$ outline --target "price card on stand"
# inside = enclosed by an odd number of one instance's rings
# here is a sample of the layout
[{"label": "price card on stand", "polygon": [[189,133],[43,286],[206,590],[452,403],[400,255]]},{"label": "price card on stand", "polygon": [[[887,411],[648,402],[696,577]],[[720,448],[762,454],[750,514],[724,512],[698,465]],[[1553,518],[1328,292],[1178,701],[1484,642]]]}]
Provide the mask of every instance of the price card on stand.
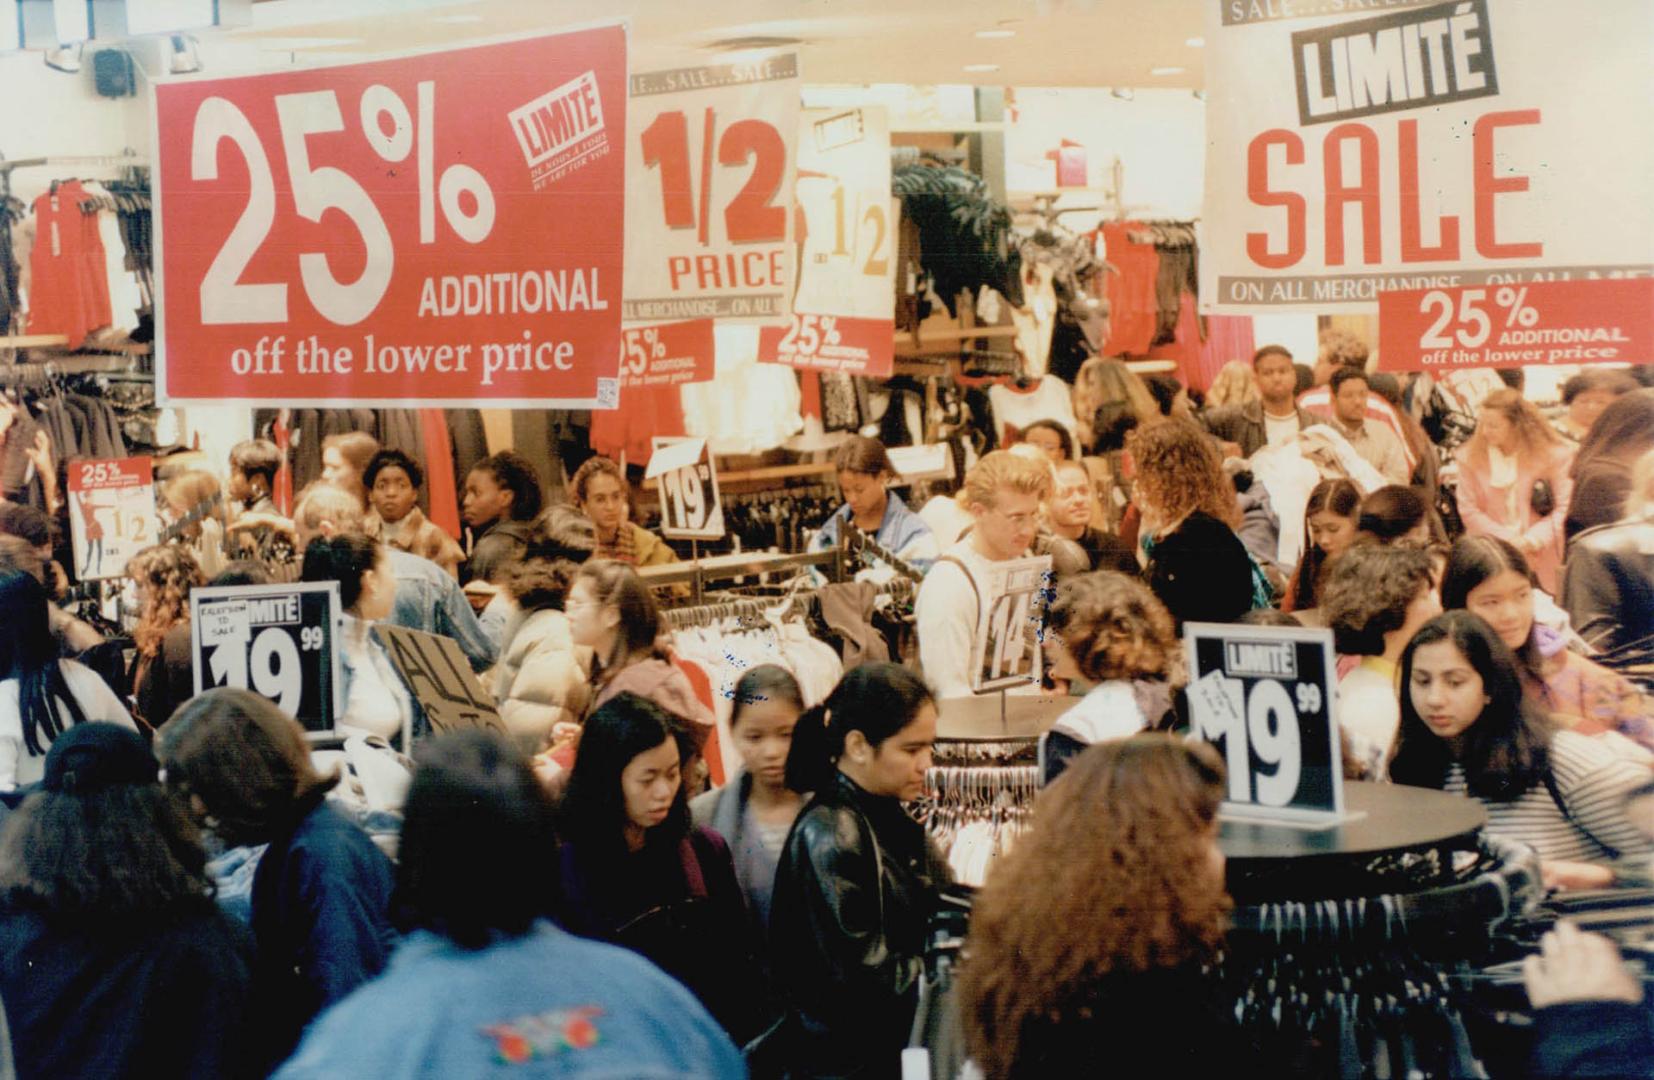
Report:
[{"label": "price card on stand", "polygon": [[1329,826],[1343,820],[1343,775],[1336,715],[1336,670],[1330,630],[1187,623],[1184,636],[1191,677],[1188,693],[1193,735],[1214,744],[1226,757],[1229,790],[1224,809],[1234,815]]},{"label": "price card on stand", "polygon": [[667,538],[706,540],[721,539],[726,531],[715,469],[706,439],[696,438],[683,439],[656,437],[652,440],[653,451],[644,478],[655,480],[659,491],[662,516],[661,534]]},{"label": "price card on stand", "polygon": [[249,690],[273,701],[310,731],[331,731],[341,711],[337,629],[341,612],[337,582],[197,588],[191,595],[191,642],[195,693],[226,686]]},{"label": "price card on stand", "polygon": [[993,562],[986,576],[972,578],[979,591],[979,612],[974,644],[972,689],[977,693],[1039,684],[1043,675],[1043,639],[1045,615],[1052,586],[1051,558],[1047,555]]},{"label": "price card on stand", "polygon": [[772,322],[785,316],[788,294],[788,246],[792,230],[788,200],[794,168],[801,84],[797,54],[777,52],[746,61],[631,74],[626,162],[629,187],[626,207],[624,317],[628,324],[694,319]]},{"label": "price card on stand", "polygon": [[1395,371],[1641,362],[1654,353],[1654,278],[1597,279],[1388,291],[1379,294],[1379,370]]},{"label": "price card on stand", "polygon": [[794,199],[803,222],[790,323],[784,328],[765,327],[760,336],[760,359],[804,368],[885,377],[893,370],[895,242],[899,209],[891,194],[890,140],[885,110],[879,107],[842,110],[806,110],[802,119]]},{"label": "price card on stand", "polygon": [[297,405],[353,404],[592,408],[613,399],[619,354],[625,190],[626,36],[618,25],[383,59],[224,78],[168,80],[154,90],[157,390],[164,399]]},{"label": "price card on stand", "polygon": [[159,521],[157,517],[152,465],[149,457],[72,462],[67,466],[69,511],[76,576],[83,581],[123,577],[128,560],[140,550],[158,542]]}]

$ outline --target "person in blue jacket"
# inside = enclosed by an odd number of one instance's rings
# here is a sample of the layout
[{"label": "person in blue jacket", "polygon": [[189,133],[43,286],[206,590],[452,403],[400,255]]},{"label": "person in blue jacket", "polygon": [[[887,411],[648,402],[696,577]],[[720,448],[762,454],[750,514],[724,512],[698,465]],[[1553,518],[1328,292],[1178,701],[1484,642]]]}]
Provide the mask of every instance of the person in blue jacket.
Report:
[{"label": "person in blue jacket", "polygon": [[651,1077],[742,1078],[747,1074],[737,1049],[692,994],[634,952],[570,935],[542,918],[553,904],[557,872],[552,805],[519,750],[495,736],[476,730],[433,740],[422,748],[406,804],[397,887],[397,923],[409,933],[385,973],[322,1015],[278,1075],[281,1080],[345,1077],[404,1078],[492,1077]]},{"label": "person in blue jacket", "polygon": [[339,778],[316,773],[300,725],[269,700],[248,691],[220,687],[186,703],[157,734],[157,751],[169,787],[193,809],[203,826],[229,846],[268,845],[257,866],[252,885],[250,920],[257,951],[254,973],[254,1015],[258,1017],[256,1058],[271,1066],[285,1058],[312,1017],[383,971],[396,936],[388,915],[395,871],[387,857],[356,824],[333,808],[325,798]]},{"label": "person in blue jacket", "polygon": [[834,452],[833,465],[845,504],[832,514],[811,543],[810,550],[827,550],[837,544],[842,531],[848,524],[872,538],[892,554],[926,571],[941,553],[931,528],[895,493],[888,489],[896,474],[883,445],[875,439],[852,435]]}]

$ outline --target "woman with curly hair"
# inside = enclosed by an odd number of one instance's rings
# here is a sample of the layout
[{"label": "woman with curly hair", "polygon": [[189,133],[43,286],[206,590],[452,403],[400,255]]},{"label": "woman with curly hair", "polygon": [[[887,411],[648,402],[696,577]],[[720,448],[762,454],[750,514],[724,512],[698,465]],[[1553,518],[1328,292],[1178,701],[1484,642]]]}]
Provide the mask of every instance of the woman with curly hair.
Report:
[{"label": "woman with curly hair", "polygon": [[1146,580],[1180,626],[1185,621],[1232,622],[1250,609],[1269,605],[1271,587],[1235,532],[1242,519],[1233,485],[1224,472],[1219,454],[1211,439],[1194,424],[1167,418],[1136,429],[1128,439],[1127,448],[1137,471],[1132,498],[1143,514],[1139,542],[1146,556]]},{"label": "woman with curly hair", "polygon": [[1564,526],[1574,482],[1570,469],[1575,452],[1518,391],[1508,388],[1491,393],[1483,403],[1476,432],[1459,454],[1458,507],[1468,536],[1489,535],[1509,541],[1524,554],[1542,587],[1553,593],[1557,591],[1558,575],[1563,558]]},{"label": "woman with curly hair", "polygon": [[1170,615],[1144,584],[1116,572],[1094,572],[1062,581],[1049,614],[1043,643],[1055,678],[1082,679],[1094,684],[1091,690],[1061,717],[1039,743],[1039,761],[1044,782],[1050,784],[1088,745],[1128,737],[1146,729],[1164,730],[1173,722],[1171,676],[1178,643]]},{"label": "woman with curly hair", "polygon": [[136,719],[153,729],[164,723],[174,710],[194,694],[191,646],[190,593],[207,582],[191,550],[179,545],[156,545],[141,550],[129,560],[125,573],[133,581],[140,612],[132,634],[136,646],[131,674]]},{"label": "woman with curly hair", "polygon": [[1210,746],[1149,732],[1089,749],[1036,801],[1032,828],[996,864],[975,903],[958,986],[967,1047],[976,1066],[997,1080],[1071,1075],[1076,1063],[1087,1062],[1116,1076],[1217,1076],[1234,1072],[1242,1042],[1231,1018],[1220,1017],[1213,980],[1202,970],[1215,958],[1227,928],[1231,902],[1224,888],[1224,859],[1217,846],[1217,810],[1226,790],[1222,762]]},{"label": "woman with curly hair", "polygon": [[1207,408],[1240,407],[1260,400],[1260,392],[1252,364],[1242,360],[1231,360],[1224,364],[1214,379],[1206,395]]}]

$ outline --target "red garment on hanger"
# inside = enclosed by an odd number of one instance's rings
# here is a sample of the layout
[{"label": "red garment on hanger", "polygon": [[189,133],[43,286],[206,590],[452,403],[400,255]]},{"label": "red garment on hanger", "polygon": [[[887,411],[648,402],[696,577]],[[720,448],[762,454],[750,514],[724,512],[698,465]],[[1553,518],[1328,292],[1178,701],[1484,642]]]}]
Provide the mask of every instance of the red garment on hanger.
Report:
[{"label": "red garment on hanger", "polygon": [[[686,676],[697,699],[716,715],[710,676],[698,663],[675,656],[671,662]],[[702,755],[708,767],[712,785],[721,786],[726,782],[717,724],[713,723],[706,734],[706,741],[702,750]]]},{"label": "red garment on hanger", "polygon": [[79,348],[90,331],[109,325],[112,319],[104,252],[95,214],[82,213],[80,205],[88,196],[77,180],[59,184],[54,191],[38,197],[33,205],[37,220],[36,240],[30,256],[32,279],[27,330],[29,334],[62,334],[68,337],[68,348]]},{"label": "red garment on hanger", "polygon": [[281,464],[276,474],[272,496],[280,515],[291,517],[293,510],[293,476],[289,453],[291,442],[291,433],[288,422],[290,410],[282,409],[277,411],[277,417],[272,426],[273,441],[281,453]]},{"label": "red garment on hanger", "polygon": [[426,451],[426,479],[429,504],[429,519],[457,540],[461,536],[458,491],[454,462],[453,449],[444,411],[440,409],[418,409],[422,437]]},{"label": "red garment on hanger", "polygon": [[679,390],[675,387],[629,388],[622,390],[620,409],[593,411],[590,444],[595,452],[618,462],[623,454],[628,465],[645,466],[652,455],[651,439],[655,436],[682,436],[687,435]]},{"label": "red garment on hanger", "polygon": [[1196,297],[1186,292],[1181,295],[1179,315],[1173,342],[1157,345],[1146,353],[1148,359],[1170,359],[1177,363],[1176,377],[1186,386],[1197,385],[1201,370],[1202,343],[1200,329],[1200,321],[1196,307]]},{"label": "red garment on hanger", "polygon": [[1102,225],[1101,229],[1106,247],[1106,261],[1120,272],[1105,272],[1105,294],[1110,306],[1110,335],[1100,354],[1106,356],[1141,355],[1148,351],[1155,334],[1158,317],[1156,286],[1159,269],[1159,255],[1153,245],[1136,243],[1129,238],[1129,232],[1144,228],[1140,223],[1126,222]]},{"label": "red garment on hanger", "polygon": [[[1200,375],[1194,385],[1203,390],[1207,389],[1225,364],[1233,359],[1249,364],[1256,348],[1252,316],[1212,315],[1206,318],[1206,340],[1202,346],[1199,363]],[[1185,304],[1193,304],[1193,298],[1185,296]]]}]

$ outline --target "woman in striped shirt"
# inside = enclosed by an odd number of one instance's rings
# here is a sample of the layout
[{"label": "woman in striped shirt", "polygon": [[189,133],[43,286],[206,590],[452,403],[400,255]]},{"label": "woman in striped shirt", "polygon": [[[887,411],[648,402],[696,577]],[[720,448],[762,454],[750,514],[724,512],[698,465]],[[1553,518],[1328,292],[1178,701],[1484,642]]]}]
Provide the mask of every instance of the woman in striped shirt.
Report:
[{"label": "woman in striped shirt", "polygon": [[1533,846],[1540,857],[1547,885],[1560,888],[1601,887],[1612,883],[1611,859],[1654,851],[1654,821],[1634,821],[1629,796],[1651,776],[1647,766],[1623,758],[1587,735],[1553,728],[1531,699],[1524,697],[1515,656],[1486,621],[1458,609],[1436,617],[1419,629],[1402,656],[1401,726],[1389,775],[1397,782],[1467,794],[1481,802],[1489,815],[1488,833]]}]

